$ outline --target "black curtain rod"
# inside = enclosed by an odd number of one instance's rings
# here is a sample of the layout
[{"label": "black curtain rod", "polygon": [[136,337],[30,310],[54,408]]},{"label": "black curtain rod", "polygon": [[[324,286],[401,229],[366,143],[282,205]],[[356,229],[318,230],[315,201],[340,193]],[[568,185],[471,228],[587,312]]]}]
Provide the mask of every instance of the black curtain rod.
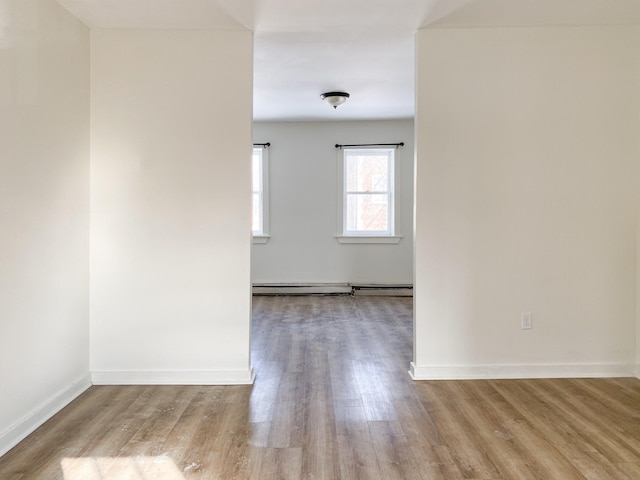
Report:
[{"label": "black curtain rod", "polygon": [[368,144],[335,144],[335,148],[342,149],[340,148],[349,147],[376,147],[393,146],[397,148],[405,145],[403,141],[399,143],[390,143]]},{"label": "black curtain rod", "polygon": [[260,147],[267,148],[271,146],[270,142],[266,142],[268,143],[254,143],[253,146],[256,147]]}]

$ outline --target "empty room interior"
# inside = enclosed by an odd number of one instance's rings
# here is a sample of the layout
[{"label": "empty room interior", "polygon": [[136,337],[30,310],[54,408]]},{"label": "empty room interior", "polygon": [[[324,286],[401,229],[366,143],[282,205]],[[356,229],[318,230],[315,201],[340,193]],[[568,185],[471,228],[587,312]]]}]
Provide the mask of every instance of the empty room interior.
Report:
[{"label": "empty room interior", "polygon": [[9,480],[372,479],[510,480],[519,479],[638,480],[640,471],[640,1],[631,0],[0,0],[0,478]]}]

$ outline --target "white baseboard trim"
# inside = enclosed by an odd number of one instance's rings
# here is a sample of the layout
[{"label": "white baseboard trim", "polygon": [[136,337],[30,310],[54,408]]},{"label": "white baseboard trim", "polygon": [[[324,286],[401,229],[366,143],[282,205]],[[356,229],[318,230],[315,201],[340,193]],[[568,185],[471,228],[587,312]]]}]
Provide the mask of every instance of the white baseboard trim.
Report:
[{"label": "white baseboard trim", "polygon": [[473,379],[520,379],[543,378],[596,378],[619,377],[633,377],[633,366],[629,364],[555,364],[519,365],[477,365],[455,366],[418,366],[411,362],[409,374],[413,380],[440,380]]},{"label": "white baseboard trim", "polygon": [[94,385],[230,385],[253,384],[256,375],[251,367],[247,370],[219,371],[94,371],[90,374]]},{"label": "white baseboard trim", "polygon": [[57,413],[70,403],[91,386],[91,379],[88,373],[53,395],[48,399],[29,412],[16,422],[0,433],[0,456],[5,454]]}]

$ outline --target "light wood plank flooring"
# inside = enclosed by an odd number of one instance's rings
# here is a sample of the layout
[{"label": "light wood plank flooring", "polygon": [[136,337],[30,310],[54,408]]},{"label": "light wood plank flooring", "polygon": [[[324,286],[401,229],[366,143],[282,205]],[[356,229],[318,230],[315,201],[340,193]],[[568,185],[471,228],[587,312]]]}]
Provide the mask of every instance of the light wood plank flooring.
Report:
[{"label": "light wood plank flooring", "polygon": [[412,354],[412,298],[349,297],[255,297],[254,301],[253,362],[258,377],[254,386],[94,386],[0,460],[0,478],[6,480],[45,479],[85,480],[293,479],[545,479],[640,479],[640,381],[636,379],[600,379],[412,382],[407,373]]}]

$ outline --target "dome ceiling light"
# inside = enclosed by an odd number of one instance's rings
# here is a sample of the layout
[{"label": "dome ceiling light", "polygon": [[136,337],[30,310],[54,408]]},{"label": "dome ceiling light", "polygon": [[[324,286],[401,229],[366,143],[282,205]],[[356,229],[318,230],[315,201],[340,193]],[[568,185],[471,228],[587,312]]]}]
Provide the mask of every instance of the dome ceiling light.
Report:
[{"label": "dome ceiling light", "polygon": [[346,101],[350,96],[350,94],[345,92],[328,92],[321,94],[321,97],[327,104],[331,106],[335,109],[339,106],[346,102]]}]

